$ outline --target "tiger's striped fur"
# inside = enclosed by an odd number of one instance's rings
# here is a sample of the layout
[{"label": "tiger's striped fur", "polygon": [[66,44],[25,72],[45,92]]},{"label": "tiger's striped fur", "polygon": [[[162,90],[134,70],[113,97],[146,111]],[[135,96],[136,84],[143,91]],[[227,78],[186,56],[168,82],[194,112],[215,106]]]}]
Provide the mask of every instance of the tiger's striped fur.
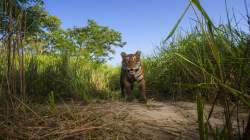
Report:
[{"label": "tiger's striped fur", "polygon": [[123,97],[125,97],[125,93],[128,100],[130,100],[132,95],[133,85],[134,82],[138,82],[139,87],[141,95],[141,99],[144,101],[146,101],[145,89],[144,70],[140,60],[140,55],[141,53],[142,52],[138,51],[134,54],[127,54],[124,52],[121,53],[122,59],[122,63],[120,79],[121,91]]}]

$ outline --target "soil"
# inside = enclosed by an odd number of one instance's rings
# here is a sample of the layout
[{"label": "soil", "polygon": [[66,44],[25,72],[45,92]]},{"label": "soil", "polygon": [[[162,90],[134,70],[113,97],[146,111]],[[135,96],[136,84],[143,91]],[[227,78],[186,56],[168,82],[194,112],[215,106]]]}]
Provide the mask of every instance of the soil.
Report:
[{"label": "soil", "polygon": [[[150,140],[185,139],[190,140],[199,139],[196,109],[196,104],[191,102],[178,101],[178,102],[167,102],[150,101],[147,105],[135,101],[129,103],[121,101],[98,101],[87,105],[80,103],[70,103],[57,105],[54,111],[48,111],[48,106],[35,105],[31,108],[35,111],[32,113],[26,113],[22,115],[18,114],[12,116],[12,123],[8,120],[1,118],[0,134],[5,138],[26,139],[107,139],[121,139],[142,140],[140,139]],[[210,123],[213,127],[217,127],[219,131],[223,124],[223,108],[219,106],[215,106],[213,114],[210,119]],[[241,110],[239,113],[239,119],[241,131],[242,131],[243,120],[247,119],[248,115],[246,110]],[[234,132],[237,132],[237,124],[236,117],[232,115],[233,119],[233,126]],[[205,105],[205,110],[208,112],[211,107],[210,105]],[[38,112],[35,116],[34,112]]]}]

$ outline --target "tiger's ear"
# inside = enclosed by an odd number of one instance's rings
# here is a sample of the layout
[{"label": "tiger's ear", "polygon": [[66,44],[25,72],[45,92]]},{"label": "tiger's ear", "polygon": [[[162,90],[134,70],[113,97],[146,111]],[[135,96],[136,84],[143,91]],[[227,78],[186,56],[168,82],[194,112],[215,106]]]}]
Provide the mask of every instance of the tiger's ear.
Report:
[{"label": "tiger's ear", "polygon": [[140,57],[141,53],[141,51],[137,50],[139,51],[136,51],[135,55],[139,57]]},{"label": "tiger's ear", "polygon": [[123,58],[127,55],[126,54],[125,52],[121,52],[122,59]]}]

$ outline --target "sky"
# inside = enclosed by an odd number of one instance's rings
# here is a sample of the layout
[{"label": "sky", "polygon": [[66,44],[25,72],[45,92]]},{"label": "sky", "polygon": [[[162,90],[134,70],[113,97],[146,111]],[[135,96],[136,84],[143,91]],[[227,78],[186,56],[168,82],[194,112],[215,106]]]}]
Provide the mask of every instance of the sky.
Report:
[{"label": "sky", "polygon": [[[120,53],[123,51],[127,53],[133,53],[137,50],[141,51],[143,56],[150,56],[160,43],[168,34],[171,30],[184,10],[188,3],[188,0],[45,0],[45,9],[52,15],[58,16],[62,22],[62,27],[65,29],[76,26],[81,27],[86,26],[88,19],[92,19],[102,26],[107,26],[121,33],[123,41],[128,43],[122,48],[115,48],[116,54],[112,55],[113,59],[107,62],[113,66],[121,64],[121,58]],[[226,23],[225,0],[201,0],[202,5],[215,24]],[[247,25],[243,15],[245,15],[245,8],[243,0],[227,0],[229,11],[233,10],[237,19],[240,23],[240,27],[244,30],[247,30]],[[180,24],[178,30],[183,31],[189,30],[194,24],[193,20],[195,17],[191,8],[189,10]],[[250,7],[250,0],[247,0],[247,6]],[[232,11],[230,16],[232,17]]]}]

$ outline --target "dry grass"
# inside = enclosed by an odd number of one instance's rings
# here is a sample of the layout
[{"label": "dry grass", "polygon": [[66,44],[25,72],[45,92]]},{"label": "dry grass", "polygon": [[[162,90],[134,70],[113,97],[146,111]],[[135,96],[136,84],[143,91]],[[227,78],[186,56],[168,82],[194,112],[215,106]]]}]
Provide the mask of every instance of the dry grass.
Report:
[{"label": "dry grass", "polygon": [[[199,139],[198,133],[196,107],[195,103],[185,102],[177,102],[177,104],[157,102],[152,102],[146,106],[146,105],[134,102],[130,103],[126,103],[118,101],[96,101],[98,102],[86,105],[82,103],[76,103],[72,102],[67,104],[57,104],[54,112],[49,111],[49,106],[41,105],[32,105],[32,109],[40,116],[38,117],[29,111],[25,111],[20,107],[18,112],[14,111],[13,113],[5,114],[0,116],[0,132],[1,138],[14,139],[123,139],[139,139],[137,140],[146,139]],[[216,107],[215,112],[211,119],[211,124],[216,125],[219,129],[222,125],[223,119],[222,108],[217,106]],[[246,110],[240,113],[240,119],[248,117],[247,116]],[[212,106],[205,106],[207,111]]]},{"label": "dry grass", "polygon": [[131,137],[130,134],[132,132],[126,132],[126,130],[122,129],[128,122],[132,123],[135,120],[127,119],[128,113],[121,111],[116,112],[116,108],[120,106],[114,102],[111,109],[110,104],[105,103],[104,107],[97,104],[86,105],[88,106],[72,103],[74,104],[67,105],[65,104],[57,105],[55,112],[51,112],[48,106],[38,105],[33,106],[33,110],[34,110],[41,116],[38,117],[31,113],[27,112],[22,112],[20,111],[12,114],[6,115],[1,115],[0,118],[1,121],[0,134],[3,138],[16,139],[84,139],[104,139],[102,138],[110,139]]}]

